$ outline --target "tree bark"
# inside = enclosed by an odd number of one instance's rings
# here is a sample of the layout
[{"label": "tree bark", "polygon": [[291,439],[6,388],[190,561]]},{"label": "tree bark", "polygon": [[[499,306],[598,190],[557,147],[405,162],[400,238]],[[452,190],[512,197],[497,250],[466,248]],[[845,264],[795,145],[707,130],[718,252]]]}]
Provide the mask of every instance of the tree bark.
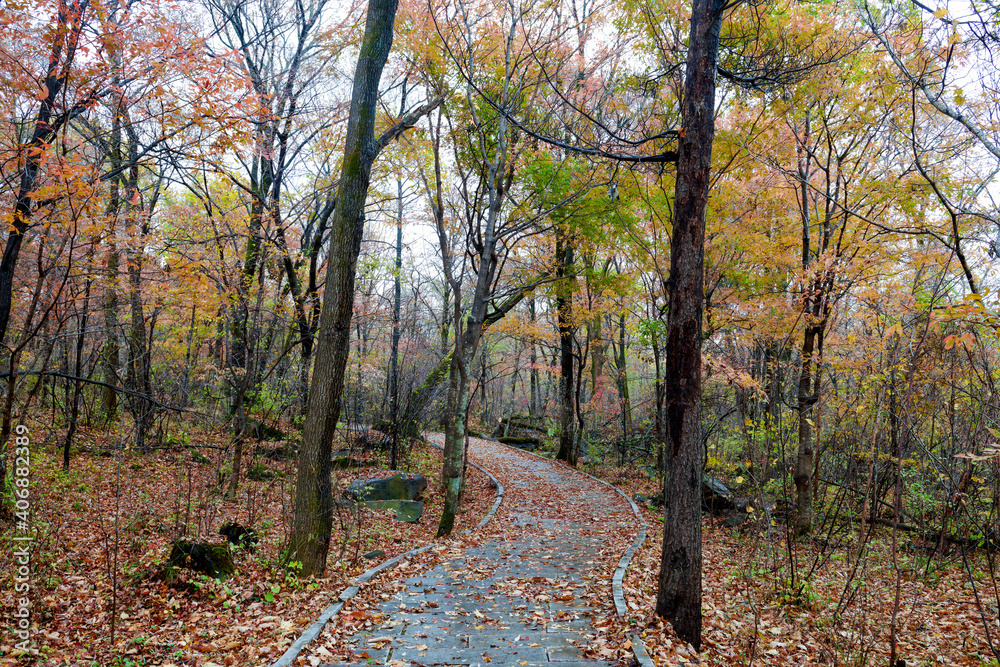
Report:
[{"label": "tree bark", "polygon": [[702,621],[701,483],[702,465],[701,410],[701,354],[705,220],[710,180],[712,147],[714,136],[715,80],[723,5],[722,0],[693,0],[682,112],[682,130],[679,137],[670,272],[667,288],[669,307],[665,351],[665,502],[664,533],[656,608],[656,613],[670,621],[679,637],[700,650]]},{"label": "tree bark", "polygon": [[[626,317],[623,311],[619,317],[619,338],[615,358],[615,364],[617,372],[617,385],[619,392],[622,416],[623,437],[632,429],[632,408],[630,398],[627,369],[626,340]],[[654,337],[654,354],[656,365],[657,389],[659,393],[659,360]],[[658,392],[657,397],[657,407],[660,408],[662,401]]]},{"label": "tree bark", "polygon": [[471,326],[457,344],[462,347],[454,352],[450,366],[448,401],[445,418],[445,442],[452,446],[446,447],[443,468],[443,480],[446,497],[442,515],[437,532],[437,537],[449,535],[453,528],[458,506],[464,472],[463,445],[465,441],[468,407],[470,398],[468,369],[472,359],[469,350],[474,354],[473,343],[478,334],[470,334]]},{"label": "tree bark", "polygon": [[127,339],[128,355],[128,385],[134,395],[130,397],[129,403],[134,421],[135,434],[134,438],[135,448],[142,449],[146,444],[146,437],[151,429],[153,421],[153,406],[145,397],[151,396],[151,369],[142,296],[142,276],[146,239],[149,233],[149,218],[151,211],[144,210],[140,202],[139,181],[139,169],[137,160],[138,140],[126,117],[125,122],[128,132],[129,167],[126,191],[128,227],[134,228],[136,237],[131,240],[128,252],[128,273],[130,319]]},{"label": "tree bark", "polygon": [[397,465],[399,437],[400,437],[398,420],[399,416],[399,374],[398,363],[400,336],[401,293],[402,241],[403,207],[403,187],[401,179],[397,179],[398,208],[397,212],[396,249],[394,277],[393,324],[390,357],[389,381],[390,405],[389,421],[392,431],[392,442],[390,468],[395,469]]},{"label": "tree bark", "polygon": [[450,317],[450,303],[451,289],[446,280],[444,285],[440,335],[440,352],[443,358],[448,355],[449,341]]},{"label": "tree bark", "polygon": [[588,324],[588,337],[590,341],[592,360],[590,365],[592,394],[597,393],[599,384],[603,375],[603,369],[605,361],[605,342],[603,338],[602,325],[602,316],[599,311],[597,314],[593,315]]},{"label": "tree bark", "polygon": [[535,337],[536,310],[534,296],[529,300],[529,309],[531,325],[530,350],[530,384],[529,409],[529,417],[537,417],[540,411],[539,405],[540,401],[540,391],[537,367],[537,349]]},{"label": "tree bark", "polygon": [[798,449],[794,480],[796,492],[795,534],[800,537],[806,536],[811,532],[813,513],[813,486],[810,482],[814,469],[815,438],[814,433],[814,409],[818,399],[819,369],[813,366],[819,351],[817,344],[822,335],[822,326],[808,326],[805,332],[801,351],[800,372],[797,400],[798,422]]},{"label": "tree bark", "polygon": [[343,166],[338,190],[337,205],[331,220],[331,245],[327,269],[325,295],[317,338],[315,368],[310,388],[297,474],[295,506],[289,554],[301,564],[300,575],[320,576],[325,570],[332,529],[331,449],[340,413],[344,376],[348,358],[356,269],[364,228],[364,213],[372,165],[381,147],[373,137],[379,83],[392,43],[397,0],[369,0],[365,31],[356,68],[346,136]]},{"label": "tree bark", "polygon": [[557,268],[556,303],[560,350],[560,441],[556,459],[565,461],[574,467],[577,462],[577,453],[575,443],[575,417],[574,362],[573,348],[574,336],[572,305],[575,281],[575,276],[572,272],[573,256],[573,247],[557,233],[556,242],[556,264]]},{"label": "tree bark", "polygon": [[[108,221],[107,238],[108,251],[107,256],[106,284],[103,303],[105,334],[105,339],[100,350],[100,357],[104,380],[108,386],[101,388],[101,413],[105,426],[109,426],[118,416],[118,393],[113,389],[121,382],[118,373],[120,352],[119,337],[119,255],[117,244],[117,220],[121,205],[121,186],[123,178],[116,175],[111,181],[109,187],[109,201],[106,212]],[[109,156],[112,169],[116,174],[120,172],[123,160],[121,152],[121,120],[124,113],[123,102],[120,98],[114,114]]]},{"label": "tree bark", "polygon": [[[88,321],[92,279],[88,278],[86,282],[82,309],[78,314],[78,328],[74,350],[75,355],[74,362],[74,375],[79,378],[82,374],[82,360]],[[70,417],[63,449],[63,472],[68,472],[70,465],[70,451],[78,423],[80,397],[82,384],[78,379],[74,383],[73,393],[70,405]],[[92,254],[88,263],[88,273],[92,266]]]}]

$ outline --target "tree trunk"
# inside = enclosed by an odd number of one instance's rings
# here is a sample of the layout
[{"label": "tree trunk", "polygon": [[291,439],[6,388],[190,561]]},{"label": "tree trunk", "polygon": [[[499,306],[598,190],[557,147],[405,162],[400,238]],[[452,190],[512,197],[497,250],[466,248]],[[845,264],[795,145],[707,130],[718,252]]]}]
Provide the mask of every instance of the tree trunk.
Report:
[{"label": "tree trunk", "polygon": [[[82,360],[87,328],[92,280],[86,279],[82,312],[78,314],[78,329],[75,347],[74,376],[78,378],[82,376]],[[63,459],[63,471],[68,473],[70,462],[70,450],[77,426],[79,413],[80,396],[82,383],[77,379],[74,383],[73,394],[70,406],[70,417],[64,444]],[[92,264],[92,254],[90,260],[88,264]],[[88,271],[92,267],[88,266]]]},{"label": "tree trunk", "polygon": [[184,406],[191,404],[191,384],[190,379],[192,367],[197,359],[197,349],[194,345],[195,329],[197,308],[196,307],[196,302],[192,299],[191,313],[185,359],[185,367],[183,385],[181,389],[181,395],[177,397],[181,405]]},{"label": "tree trunk", "polygon": [[[146,438],[152,426],[153,420],[152,404],[145,398],[151,395],[151,370],[142,297],[142,272],[144,264],[145,241],[149,233],[149,218],[151,211],[144,210],[141,204],[128,203],[129,226],[136,228],[136,237],[131,240],[128,255],[129,302],[130,314],[129,330],[127,338],[128,352],[128,381],[130,388],[136,395],[131,396],[129,401],[134,422],[135,433],[134,442],[136,448],[141,449],[146,446]],[[137,157],[138,141],[130,128],[128,142],[130,165],[126,191],[126,202],[139,201],[139,178]],[[128,118],[124,120],[128,128]]]},{"label": "tree trunk", "polygon": [[537,367],[537,349],[535,337],[535,330],[536,316],[535,301],[533,296],[529,302],[529,309],[531,325],[530,348],[530,385],[529,408],[529,416],[533,418],[539,415],[540,409],[540,391]]},{"label": "tree trunk", "polygon": [[603,339],[602,324],[602,316],[599,312],[594,314],[588,323],[588,337],[590,341],[591,356],[591,394],[597,393],[599,384],[603,374],[603,369],[605,361],[605,343]]},{"label": "tree trunk", "polygon": [[372,165],[379,151],[374,135],[377,96],[381,74],[391,48],[397,0],[369,0],[365,31],[356,68],[337,203],[331,222],[331,244],[327,269],[325,296],[317,338],[315,368],[310,388],[297,474],[294,516],[289,555],[301,564],[300,576],[320,576],[325,570],[332,528],[331,449],[340,413],[344,375],[348,358],[357,260],[364,230],[364,213]]},{"label": "tree trunk", "polygon": [[390,406],[389,421],[392,431],[392,442],[390,468],[396,469],[398,456],[399,430],[398,418],[399,392],[399,377],[398,362],[400,335],[401,292],[402,240],[403,206],[403,199],[402,180],[397,178],[398,209],[397,214],[396,254],[395,262],[394,283],[393,321],[389,377],[389,400]]},{"label": "tree trunk", "polygon": [[670,271],[667,289],[669,307],[665,351],[665,500],[664,535],[655,612],[671,622],[679,637],[700,650],[702,621],[701,485],[702,465],[701,412],[701,355],[705,222],[714,134],[715,81],[723,4],[722,0],[693,0],[682,112],[682,130],[679,139]]},{"label": "tree trunk", "polygon": [[464,472],[463,445],[466,434],[466,426],[470,396],[469,387],[468,367],[472,360],[471,354],[462,359],[462,355],[468,354],[468,345],[471,341],[467,331],[460,342],[464,349],[456,351],[452,356],[452,362],[450,366],[448,402],[445,418],[445,442],[453,446],[446,447],[443,469],[443,480],[446,497],[442,515],[436,537],[451,535],[458,506]]},{"label": "tree trunk", "polygon": [[480,420],[481,424],[485,425],[489,418],[489,414],[487,400],[487,364],[486,347],[484,346],[480,355],[481,368],[480,373]]},{"label": "tree trunk", "polygon": [[449,354],[448,350],[449,332],[450,327],[449,325],[451,316],[449,312],[450,308],[450,302],[451,290],[446,280],[444,287],[442,313],[442,318],[440,344],[440,351],[443,358]]},{"label": "tree trunk", "polygon": [[557,233],[556,246],[557,277],[556,294],[556,303],[560,348],[560,441],[556,459],[565,461],[575,467],[577,460],[575,442],[575,417],[574,364],[573,349],[574,335],[572,306],[575,278],[571,268],[573,261],[573,247]]},{"label": "tree trunk", "polygon": [[800,537],[806,536],[811,532],[813,513],[813,487],[811,480],[814,470],[815,433],[814,424],[814,410],[819,396],[819,370],[817,364],[819,352],[819,342],[822,336],[822,325],[813,325],[806,328],[801,352],[800,371],[797,400],[798,422],[798,448],[794,479],[796,490],[795,534]]},{"label": "tree trunk", "polygon": [[[109,426],[118,416],[118,392],[114,390],[121,380],[118,374],[120,352],[119,339],[119,300],[118,296],[119,264],[119,253],[117,245],[117,220],[121,204],[121,178],[116,177],[111,180],[109,188],[109,201],[107,209],[108,228],[107,233],[108,245],[106,283],[103,306],[105,333],[106,338],[101,348],[100,357],[104,381],[108,385],[101,388],[101,413],[105,426]],[[121,168],[122,163],[121,146],[121,120],[124,110],[120,101],[113,122],[109,156],[112,169],[117,173]]]},{"label": "tree trunk", "polygon": [[652,347],[654,360],[655,380],[654,386],[655,396],[655,406],[654,437],[660,444],[657,454],[656,467],[658,471],[663,472],[665,467],[663,454],[664,449],[662,444],[665,440],[663,417],[663,409],[664,395],[663,382],[661,374],[659,335],[654,331],[652,335]]},{"label": "tree trunk", "polygon": [[129,355],[128,374],[130,389],[142,396],[130,396],[131,400],[135,431],[134,445],[141,450],[146,444],[145,440],[152,426],[152,407],[144,397],[150,394],[150,373],[142,299],[141,266],[142,268],[141,250],[130,253],[129,265],[129,294],[130,314],[129,333],[127,338]]},{"label": "tree trunk", "polygon": [[[628,433],[632,427],[632,408],[630,398],[627,369],[625,316],[623,312],[619,319],[619,341],[615,363],[617,374],[617,382],[622,412],[623,435]],[[654,337],[654,356],[656,364],[657,387],[659,387],[659,361],[658,352],[655,348],[657,343]],[[658,393],[656,406],[661,407],[662,399]]]}]

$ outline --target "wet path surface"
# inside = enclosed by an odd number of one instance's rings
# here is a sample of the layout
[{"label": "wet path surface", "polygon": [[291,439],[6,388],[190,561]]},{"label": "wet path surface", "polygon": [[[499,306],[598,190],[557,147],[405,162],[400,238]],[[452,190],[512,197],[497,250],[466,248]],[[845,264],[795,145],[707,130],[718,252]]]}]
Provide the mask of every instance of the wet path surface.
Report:
[{"label": "wet path surface", "polygon": [[471,440],[470,457],[496,475],[505,487],[505,498],[499,512],[485,528],[476,545],[450,550],[440,562],[419,573],[409,572],[394,595],[384,595],[372,611],[378,626],[347,638],[348,657],[323,664],[516,665],[522,667],[549,664],[566,667],[611,665],[601,660],[599,620],[613,613],[609,562],[616,561],[621,540],[631,540],[636,528],[624,500],[605,486],[558,465],[489,441]]}]

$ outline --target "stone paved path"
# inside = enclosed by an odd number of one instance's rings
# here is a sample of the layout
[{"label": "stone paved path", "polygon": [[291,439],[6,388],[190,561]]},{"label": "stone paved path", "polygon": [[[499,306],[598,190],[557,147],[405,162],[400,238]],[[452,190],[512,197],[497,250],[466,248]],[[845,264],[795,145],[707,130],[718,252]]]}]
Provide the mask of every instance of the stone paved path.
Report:
[{"label": "stone paved path", "polygon": [[[385,664],[391,661],[422,665],[498,665],[570,667],[604,667],[612,663],[583,659],[583,650],[592,646],[596,631],[592,621],[593,600],[581,597],[587,584],[599,584],[596,589],[609,604],[612,596],[610,574],[597,571],[600,549],[608,544],[609,530],[630,537],[636,533],[623,499],[607,487],[547,461],[490,442],[472,440],[470,456],[494,472],[501,472],[506,494],[502,507],[486,528],[501,537],[482,541],[424,572],[406,579],[404,590],[380,604],[377,612],[386,615],[379,629],[350,638],[354,664]],[[605,606],[599,614],[614,613]]]}]

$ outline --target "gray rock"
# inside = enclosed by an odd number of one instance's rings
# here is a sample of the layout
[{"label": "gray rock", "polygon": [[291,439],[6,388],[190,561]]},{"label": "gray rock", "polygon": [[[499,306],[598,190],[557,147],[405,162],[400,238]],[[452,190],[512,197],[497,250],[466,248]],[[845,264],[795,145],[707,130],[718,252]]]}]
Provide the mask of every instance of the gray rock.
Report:
[{"label": "gray rock", "polygon": [[364,559],[372,560],[386,557],[385,556],[385,552],[382,550],[376,549],[363,554]]},{"label": "gray rock", "polygon": [[663,495],[662,492],[653,496],[647,496],[643,494],[635,494],[632,499],[638,503],[644,503],[650,506],[661,507],[663,506]]},{"label": "gray rock", "polygon": [[721,520],[720,525],[727,527],[736,527],[743,524],[749,520],[749,514],[746,512],[737,512]]},{"label": "gray rock", "polygon": [[[747,501],[741,498],[724,483],[720,480],[707,474],[702,475],[702,510],[719,516],[732,512],[746,512]],[[652,496],[647,496],[643,494],[634,494],[633,501],[644,503],[650,506],[661,507],[665,504],[662,492]]]},{"label": "gray rock", "polygon": [[393,510],[397,520],[409,523],[417,523],[422,516],[423,502],[407,500],[397,500],[364,501],[360,505],[376,510]]},{"label": "gray rock", "polygon": [[517,447],[521,449],[532,450],[538,448],[540,445],[540,439],[536,437],[501,436],[496,439],[502,443]]},{"label": "gray rock", "polygon": [[709,475],[702,474],[702,503],[703,509],[717,515],[724,512],[740,509],[738,506],[740,498],[720,480]]},{"label": "gray rock", "polygon": [[377,478],[358,480],[354,481],[344,492],[344,496],[350,499],[358,501],[405,500],[411,501],[419,499],[427,486],[426,480],[421,474],[399,472],[388,478]]}]

